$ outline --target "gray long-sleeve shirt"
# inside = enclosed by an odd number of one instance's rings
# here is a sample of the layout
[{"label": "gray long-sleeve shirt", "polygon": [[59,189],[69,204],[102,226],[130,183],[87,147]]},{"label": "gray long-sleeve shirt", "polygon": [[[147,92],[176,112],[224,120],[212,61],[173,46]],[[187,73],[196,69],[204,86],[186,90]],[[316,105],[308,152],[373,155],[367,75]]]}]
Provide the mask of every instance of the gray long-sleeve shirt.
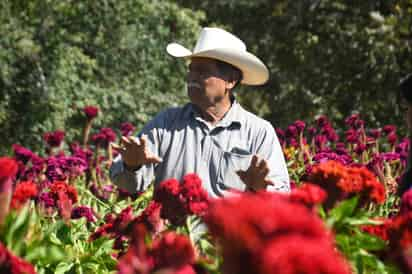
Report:
[{"label": "gray long-sleeve shirt", "polygon": [[290,192],[289,178],[283,153],[274,129],[270,123],[243,109],[238,103],[234,102],[226,115],[213,127],[203,120],[193,105],[189,103],[179,108],[171,108],[159,114],[143,128],[139,135],[147,135],[148,146],[151,151],[163,159],[162,163],[145,165],[133,173],[125,169],[120,154],[114,161],[110,170],[110,176],[113,183],[133,193],[137,191],[144,191],[154,179],[155,186],[166,179],[175,178],[179,180],[188,173],[197,173],[202,180],[203,187],[211,197],[223,196],[230,189],[244,191],[246,187],[237,174],[236,170],[245,170],[249,167],[251,159],[254,154],[267,160],[270,170],[268,177],[275,185],[268,187],[268,190]]}]

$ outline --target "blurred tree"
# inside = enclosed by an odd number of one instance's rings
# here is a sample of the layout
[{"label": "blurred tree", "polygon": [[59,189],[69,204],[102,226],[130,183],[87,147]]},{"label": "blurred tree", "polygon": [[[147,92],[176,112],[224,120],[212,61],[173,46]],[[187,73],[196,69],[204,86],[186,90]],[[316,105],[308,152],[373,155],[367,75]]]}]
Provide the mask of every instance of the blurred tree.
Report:
[{"label": "blurred tree", "polygon": [[15,142],[34,148],[40,144],[43,133],[52,130],[70,128],[71,133],[67,138],[72,139],[79,134],[84,121],[81,109],[87,105],[98,105],[102,112],[98,121],[101,125],[117,127],[121,122],[128,121],[140,126],[162,108],[179,104],[185,99],[184,82],[185,64],[167,56],[165,49],[167,43],[173,40],[178,40],[192,45],[199,30],[199,22],[204,18],[204,14],[186,9],[168,1],[124,0],[91,0],[83,1],[61,0],[4,0],[0,5],[0,120],[0,149],[4,152]]},{"label": "blurred tree", "polygon": [[260,0],[254,1],[240,0],[202,1],[178,0],[179,5],[206,12],[207,24],[216,24],[234,32],[248,45],[248,49],[260,57],[268,66],[271,72],[271,80],[262,88],[240,88],[240,100],[250,109],[280,126],[285,126],[297,119],[310,120],[318,114],[326,114],[341,126],[343,122],[343,118],[354,112],[358,112],[372,125],[380,126],[389,123],[404,124],[398,107],[397,96],[397,86],[400,78],[412,70],[411,47],[412,29],[412,0],[373,0],[365,1],[343,0],[304,0],[300,1],[278,0]]}]

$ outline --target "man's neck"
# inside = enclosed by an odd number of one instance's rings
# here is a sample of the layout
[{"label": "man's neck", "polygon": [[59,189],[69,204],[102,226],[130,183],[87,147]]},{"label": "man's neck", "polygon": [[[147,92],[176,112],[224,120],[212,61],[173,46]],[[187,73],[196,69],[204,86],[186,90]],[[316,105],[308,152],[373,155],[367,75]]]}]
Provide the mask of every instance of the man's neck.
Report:
[{"label": "man's neck", "polygon": [[233,103],[229,100],[228,100],[224,102],[220,102],[212,106],[207,107],[204,109],[200,109],[200,112],[203,119],[207,122],[212,125],[216,125],[219,121],[223,119],[223,118],[230,109],[232,104]]}]

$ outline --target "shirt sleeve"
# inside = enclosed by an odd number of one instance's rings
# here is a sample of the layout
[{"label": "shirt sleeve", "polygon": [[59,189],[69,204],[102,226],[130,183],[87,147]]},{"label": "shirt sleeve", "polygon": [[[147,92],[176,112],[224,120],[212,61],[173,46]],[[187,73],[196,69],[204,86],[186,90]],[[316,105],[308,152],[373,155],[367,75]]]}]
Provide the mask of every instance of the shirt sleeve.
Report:
[{"label": "shirt sleeve", "polygon": [[268,186],[267,190],[270,191],[286,192],[290,192],[290,185],[289,176],[285,159],[280,143],[273,127],[269,122],[265,121],[265,123],[260,132],[257,139],[258,141],[256,154],[261,157],[262,157],[268,162],[270,171],[269,172],[268,179],[272,181],[274,185]]},{"label": "shirt sleeve", "polygon": [[[130,171],[125,169],[123,161],[120,154],[114,159],[109,172],[111,181],[117,186],[133,193],[145,191],[153,181],[155,173],[156,164],[148,164],[144,165],[139,169],[135,171]],[[163,112],[157,116],[142,129],[137,136],[141,138],[142,134],[147,136],[147,144],[150,151],[158,156],[162,158],[160,152],[161,134],[166,125],[165,118],[168,116]]]}]

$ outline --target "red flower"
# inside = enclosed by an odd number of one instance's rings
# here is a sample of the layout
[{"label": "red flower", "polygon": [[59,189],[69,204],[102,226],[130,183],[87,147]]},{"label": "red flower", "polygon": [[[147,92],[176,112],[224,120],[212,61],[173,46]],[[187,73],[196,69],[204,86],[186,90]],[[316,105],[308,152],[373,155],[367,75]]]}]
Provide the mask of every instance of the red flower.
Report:
[{"label": "red flower", "polygon": [[61,181],[55,181],[50,187],[50,192],[55,200],[55,201],[59,200],[58,193],[62,193],[66,194],[73,204],[77,202],[78,200],[78,195],[76,190],[75,187],[74,187],[70,185],[65,182]]},{"label": "red flower", "polygon": [[36,274],[34,266],[29,263],[21,258],[14,255],[0,242],[0,271],[1,273],[22,274]]},{"label": "red flower", "polygon": [[326,199],[327,197],[327,193],[320,187],[316,185],[308,183],[305,183],[298,188],[292,189],[292,190],[289,197],[291,201],[303,203],[305,205],[311,209],[314,205],[323,203]]},{"label": "red flower", "polygon": [[175,225],[179,225],[183,224],[187,216],[188,212],[184,205],[181,201],[180,196],[180,183],[175,179],[168,179],[170,180],[163,181],[155,191],[154,196],[154,200],[162,205],[161,213],[161,217],[168,220]]},{"label": "red flower", "polygon": [[[350,268],[348,264],[341,255],[336,252],[330,243],[313,238],[309,238],[301,235],[286,235],[274,240],[268,244],[265,248],[261,250],[260,262],[257,266],[259,271],[251,269],[242,271],[242,273],[250,273],[275,274],[279,273],[286,274],[297,274],[301,273],[310,274],[347,274],[351,273]],[[233,272],[224,272],[227,273],[235,273]]]},{"label": "red flower", "polygon": [[291,235],[299,235],[319,241],[328,241],[332,245],[331,235],[325,228],[323,222],[315,215],[305,207],[297,203],[291,202],[283,195],[274,193],[262,192],[254,194],[241,194],[240,196],[221,199],[212,201],[208,211],[204,218],[210,232],[221,243],[222,248],[225,273],[256,273],[258,263],[260,259],[262,249],[270,242],[282,236]]},{"label": "red flower", "polygon": [[195,214],[201,216],[205,213],[208,207],[208,195],[206,191],[202,187],[202,182],[198,175],[194,174],[189,174],[184,176],[183,182],[180,186],[180,190],[182,197],[181,199],[185,205],[187,210],[189,214]]},{"label": "red flower", "polygon": [[64,138],[65,134],[65,132],[60,130],[57,130],[57,131],[45,133],[43,137],[44,141],[51,147],[59,147],[61,144]]},{"label": "red flower", "polygon": [[370,234],[375,236],[385,241],[387,241],[389,238],[388,233],[388,229],[392,222],[392,220],[388,219],[377,219],[378,221],[382,221],[382,224],[376,225],[364,225],[360,227],[362,231],[363,231]]},{"label": "red flower", "polygon": [[349,167],[345,166],[339,162],[333,161],[327,161],[313,166],[307,179],[311,183],[318,185],[324,189],[327,193],[328,197],[325,203],[325,207],[328,208],[332,207],[336,202],[353,196],[358,194],[361,198],[360,204],[363,205],[368,202],[383,203],[385,199],[385,187],[379,182],[374,174],[364,167]]},{"label": "red flower", "polygon": [[92,106],[85,106],[83,110],[88,119],[90,120],[94,118],[98,115],[99,109],[98,107]]},{"label": "red flower", "polygon": [[21,207],[23,205],[29,200],[37,197],[38,193],[37,185],[31,181],[25,181],[18,184],[17,184],[12,197],[11,206],[12,208],[17,209]]},{"label": "red flower", "polygon": [[[0,157],[0,182],[10,178],[14,178],[18,170],[18,166],[17,162],[13,159],[8,157]],[[1,186],[0,189],[1,191]]]},{"label": "red flower", "polygon": [[163,268],[172,268],[177,269],[181,268],[186,265],[194,263],[195,259],[195,255],[193,247],[189,239],[185,236],[176,234],[175,232],[167,232],[159,239],[157,239],[153,242],[151,250],[149,254],[154,258],[154,268],[157,270]]},{"label": "red flower", "polygon": [[145,225],[148,231],[155,232],[159,231],[162,224],[162,221],[160,217],[161,210],[162,206],[161,204],[154,201],[151,201],[145,209],[141,214],[141,215],[136,218],[135,222],[137,223],[141,223]]}]

